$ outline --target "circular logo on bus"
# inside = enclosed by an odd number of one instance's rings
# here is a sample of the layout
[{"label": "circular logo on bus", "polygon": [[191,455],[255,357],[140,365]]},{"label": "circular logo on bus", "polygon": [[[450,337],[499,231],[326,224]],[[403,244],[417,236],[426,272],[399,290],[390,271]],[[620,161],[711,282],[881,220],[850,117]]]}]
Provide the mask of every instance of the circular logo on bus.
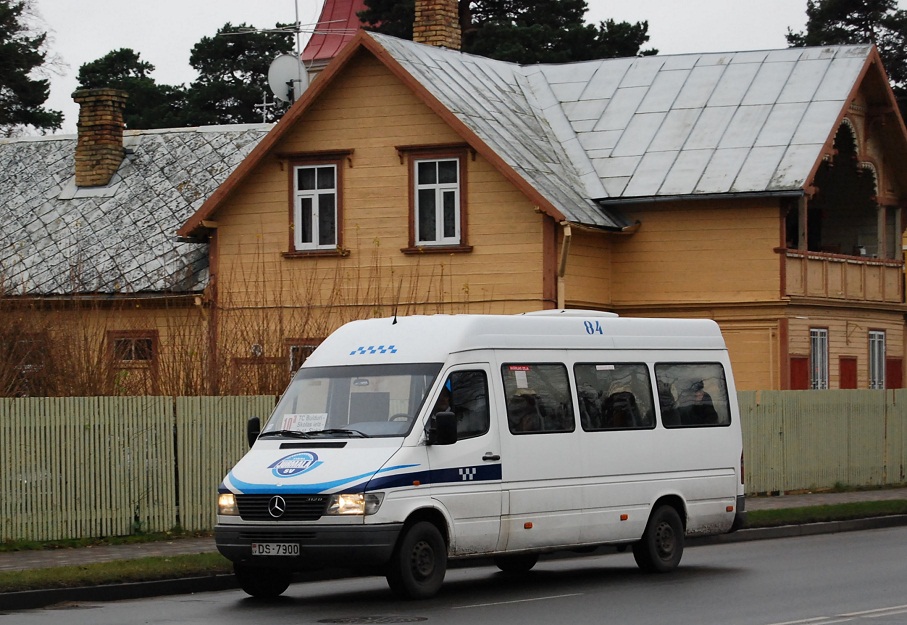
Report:
[{"label": "circular logo on bus", "polygon": [[269,466],[274,476],[280,478],[286,478],[296,476],[312,470],[322,463],[318,458],[317,454],[307,451],[293,454],[284,457],[278,460]]},{"label": "circular logo on bus", "polygon": [[280,496],[274,496],[269,500],[268,507],[269,514],[274,518],[278,518],[283,515],[287,508],[286,500]]}]

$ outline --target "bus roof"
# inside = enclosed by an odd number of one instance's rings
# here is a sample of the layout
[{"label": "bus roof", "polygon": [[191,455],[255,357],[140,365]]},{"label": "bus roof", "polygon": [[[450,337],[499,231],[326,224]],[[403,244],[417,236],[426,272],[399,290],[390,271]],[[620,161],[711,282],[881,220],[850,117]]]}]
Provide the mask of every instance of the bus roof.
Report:
[{"label": "bus roof", "polygon": [[442,315],[393,317],[355,321],[346,324],[330,335],[306,361],[305,366],[321,366],[405,362],[444,362],[451,353],[481,349],[537,349],[541,350],[572,349],[647,349],[725,350],[725,345],[717,323],[706,319],[627,318],[595,311],[553,310],[513,315]]}]

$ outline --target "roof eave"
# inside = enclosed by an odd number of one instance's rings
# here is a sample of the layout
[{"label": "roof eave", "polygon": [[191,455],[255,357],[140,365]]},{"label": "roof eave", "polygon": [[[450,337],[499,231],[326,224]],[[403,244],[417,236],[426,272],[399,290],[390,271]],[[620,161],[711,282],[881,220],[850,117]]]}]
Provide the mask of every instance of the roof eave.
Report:
[{"label": "roof eave", "polygon": [[622,206],[671,202],[700,201],[744,199],[801,197],[807,193],[803,188],[782,190],[698,194],[668,195],[606,198],[595,201],[603,206]]}]

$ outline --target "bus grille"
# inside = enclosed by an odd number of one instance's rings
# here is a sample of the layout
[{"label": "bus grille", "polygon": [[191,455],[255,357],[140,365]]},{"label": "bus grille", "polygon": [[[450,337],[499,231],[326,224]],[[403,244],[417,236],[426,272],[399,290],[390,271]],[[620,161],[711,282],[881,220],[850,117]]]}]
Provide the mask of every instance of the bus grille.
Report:
[{"label": "bus grille", "polygon": [[285,503],[284,513],[276,516],[270,511],[272,504],[271,500],[277,495],[266,494],[268,495],[237,495],[236,498],[241,518],[248,521],[312,521],[317,520],[323,515],[327,502],[327,497],[322,495],[279,495]]}]

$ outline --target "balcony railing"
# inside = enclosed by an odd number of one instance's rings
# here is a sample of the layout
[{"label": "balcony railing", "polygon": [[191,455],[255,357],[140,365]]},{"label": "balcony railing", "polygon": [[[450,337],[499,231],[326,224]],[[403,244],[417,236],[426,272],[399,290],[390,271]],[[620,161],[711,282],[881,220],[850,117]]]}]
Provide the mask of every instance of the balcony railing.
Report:
[{"label": "balcony railing", "polygon": [[784,248],[781,253],[785,254],[785,293],[789,296],[796,296],[873,302],[904,303],[904,265],[903,261],[849,256],[818,252],[806,252]]}]

